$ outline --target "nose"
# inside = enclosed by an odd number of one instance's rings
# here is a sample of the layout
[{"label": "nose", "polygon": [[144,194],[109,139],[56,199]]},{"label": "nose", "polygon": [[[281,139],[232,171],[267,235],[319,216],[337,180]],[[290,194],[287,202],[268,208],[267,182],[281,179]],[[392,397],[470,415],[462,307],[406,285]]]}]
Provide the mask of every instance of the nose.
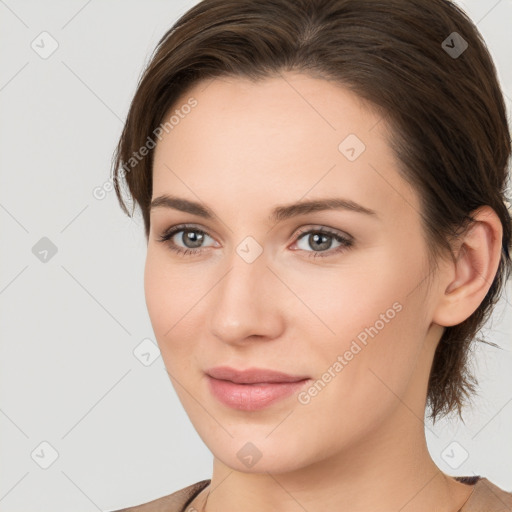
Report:
[{"label": "nose", "polygon": [[211,334],[226,343],[235,345],[247,343],[247,338],[270,339],[277,338],[282,330],[284,322],[283,308],[284,304],[281,300],[283,290],[278,289],[283,287],[276,275],[269,269],[267,260],[262,253],[255,261],[249,263],[235,253],[230,261],[230,267],[212,291],[210,315],[210,328]]}]

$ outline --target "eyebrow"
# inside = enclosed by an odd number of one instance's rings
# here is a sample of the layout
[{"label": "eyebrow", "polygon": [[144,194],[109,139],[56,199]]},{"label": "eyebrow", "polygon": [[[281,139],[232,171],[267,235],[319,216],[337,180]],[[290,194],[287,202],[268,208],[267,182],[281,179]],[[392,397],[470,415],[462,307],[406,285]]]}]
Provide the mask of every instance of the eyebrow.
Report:
[{"label": "eyebrow", "polygon": [[[274,207],[268,219],[273,223],[283,221],[290,218],[301,215],[320,211],[331,210],[346,210],[373,216],[378,217],[376,211],[363,206],[351,200],[342,198],[324,198],[326,199],[302,201],[286,205],[281,205]],[[200,203],[186,199],[164,194],[152,200],[150,210],[158,208],[170,208],[201,217],[207,219],[214,219],[215,215],[212,210]]]}]

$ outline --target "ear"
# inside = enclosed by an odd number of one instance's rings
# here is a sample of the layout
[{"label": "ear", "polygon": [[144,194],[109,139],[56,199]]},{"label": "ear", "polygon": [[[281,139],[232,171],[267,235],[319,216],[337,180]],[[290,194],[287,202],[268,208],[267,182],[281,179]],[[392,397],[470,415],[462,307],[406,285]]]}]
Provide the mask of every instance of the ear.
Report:
[{"label": "ear", "polygon": [[498,268],[501,256],[502,240],[502,227],[500,219],[492,208],[488,206],[483,206],[472,213],[475,221],[465,234],[461,235],[454,248],[455,261],[446,264],[442,273],[440,284],[441,295],[434,313],[433,322],[446,327],[456,325],[467,319],[479,306],[485,297],[492,284]]}]

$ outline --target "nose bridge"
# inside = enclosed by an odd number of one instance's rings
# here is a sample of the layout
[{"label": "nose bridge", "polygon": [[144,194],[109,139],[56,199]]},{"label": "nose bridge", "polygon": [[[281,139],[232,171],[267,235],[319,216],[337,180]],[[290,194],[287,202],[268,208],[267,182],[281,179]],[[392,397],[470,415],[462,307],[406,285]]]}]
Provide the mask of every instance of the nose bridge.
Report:
[{"label": "nose bridge", "polygon": [[227,342],[236,342],[252,335],[272,336],[272,330],[276,327],[279,308],[276,307],[275,295],[272,291],[273,287],[272,280],[273,275],[267,267],[267,261],[263,253],[253,260],[246,258],[243,250],[248,248],[242,243],[237,250],[233,252],[227,272],[215,288],[212,311],[210,321],[213,334]]}]

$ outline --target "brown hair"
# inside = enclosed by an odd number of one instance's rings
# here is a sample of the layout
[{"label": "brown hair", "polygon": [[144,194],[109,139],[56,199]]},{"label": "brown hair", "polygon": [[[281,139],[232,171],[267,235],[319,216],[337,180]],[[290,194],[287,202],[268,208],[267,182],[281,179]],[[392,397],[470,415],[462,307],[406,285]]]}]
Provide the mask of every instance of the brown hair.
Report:
[{"label": "brown hair", "polygon": [[113,159],[114,185],[121,208],[130,215],[123,201],[118,179],[124,176],[130,193],[141,209],[147,239],[149,235],[149,208],[151,200],[153,151],[147,152],[147,158],[133,158],[149,141],[179,96],[193,84],[205,79],[223,76],[238,76],[255,80],[279,75],[281,71],[296,71],[336,82],[353,91],[379,111],[392,129],[390,143],[400,164],[399,173],[419,192],[423,225],[429,249],[429,259],[435,271],[437,257],[453,256],[451,241],[470,225],[474,211],[482,205],[490,205],[500,218],[503,228],[502,252],[498,270],[486,296],[476,311],[462,323],[445,329],[436,351],[429,379],[427,400],[432,420],[456,410],[460,417],[463,404],[476,390],[477,381],[468,368],[468,358],[472,341],[490,314],[510,273],[511,219],[504,202],[507,183],[507,167],[511,146],[505,107],[493,62],[480,33],[464,12],[447,0],[203,0],[184,14],[160,40],[139,82]]}]

